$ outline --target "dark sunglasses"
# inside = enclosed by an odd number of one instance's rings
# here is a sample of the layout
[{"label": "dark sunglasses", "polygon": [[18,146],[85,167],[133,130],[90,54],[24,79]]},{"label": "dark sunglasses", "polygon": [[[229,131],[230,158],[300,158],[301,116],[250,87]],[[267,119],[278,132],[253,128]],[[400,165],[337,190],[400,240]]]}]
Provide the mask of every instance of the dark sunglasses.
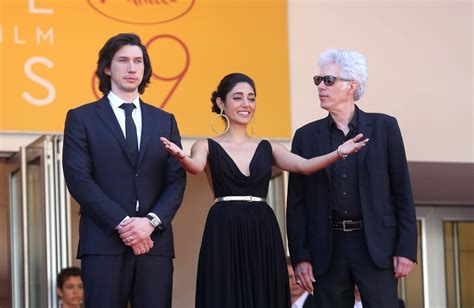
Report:
[{"label": "dark sunglasses", "polygon": [[349,79],[345,79],[333,76],[328,75],[326,76],[314,76],[313,79],[316,86],[317,86],[323,81],[326,86],[332,86],[335,82],[337,80],[348,81],[352,81]]}]

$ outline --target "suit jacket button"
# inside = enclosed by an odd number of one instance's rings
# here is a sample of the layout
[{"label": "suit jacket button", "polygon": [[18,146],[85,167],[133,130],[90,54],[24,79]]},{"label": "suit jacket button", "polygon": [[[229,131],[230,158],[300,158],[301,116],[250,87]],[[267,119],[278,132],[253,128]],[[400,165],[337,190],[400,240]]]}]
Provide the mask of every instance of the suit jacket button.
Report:
[{"label": "suit jacket button", "polygon": [[136,172],[135,177],[138,177],[140,175],[137,173]]}]

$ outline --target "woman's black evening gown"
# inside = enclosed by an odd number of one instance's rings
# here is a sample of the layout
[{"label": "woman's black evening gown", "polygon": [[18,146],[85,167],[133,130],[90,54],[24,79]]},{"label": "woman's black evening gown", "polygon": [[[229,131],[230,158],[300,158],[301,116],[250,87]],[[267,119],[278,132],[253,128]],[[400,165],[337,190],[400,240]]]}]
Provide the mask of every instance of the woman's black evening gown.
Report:
[{"label": "woman's black evening gown", "polygon": [[[285,255],[279,227],[273,211],[266,202],[228,201],[218,202],[211,207],[207,218],[199,257],[196,296],[196,308],[290,308],[289,283]],[[220,144],[212,139],[208,139],[209,153],[209,161],[215,197],[232,196],[252,196],[266,198],[271,175],[272,159],[272,147],[268,141],[262,140],[258,145],[250,164],[250,176],[244,175]]]}]

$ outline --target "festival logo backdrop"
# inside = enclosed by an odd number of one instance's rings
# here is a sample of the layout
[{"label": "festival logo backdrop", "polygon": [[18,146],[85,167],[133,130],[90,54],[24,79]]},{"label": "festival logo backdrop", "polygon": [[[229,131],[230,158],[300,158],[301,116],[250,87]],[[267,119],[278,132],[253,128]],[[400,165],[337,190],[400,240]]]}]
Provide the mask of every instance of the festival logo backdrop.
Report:
[{"label": "festival logo backdrop", "polygon": [[108,38],[118,33],[127,32],[137,33],[148,48],[154,72],[152,81],[142,98],[147,102],[175,114],[182,134],[189,137],[214,135],[209,125],[214,115],[210,110],[210,95],[224,75],[233,72],[242,72],[248,74],[255,80],[257,89],[257,110],[253,132],[258,136],[290,138],[287,8],[287,0],[34,0],[0,0],[0,131],[29,131],[62,132],[66,110],[97,99],[101,94],[97,89],[97,81],[94,75],[98,52]]}]

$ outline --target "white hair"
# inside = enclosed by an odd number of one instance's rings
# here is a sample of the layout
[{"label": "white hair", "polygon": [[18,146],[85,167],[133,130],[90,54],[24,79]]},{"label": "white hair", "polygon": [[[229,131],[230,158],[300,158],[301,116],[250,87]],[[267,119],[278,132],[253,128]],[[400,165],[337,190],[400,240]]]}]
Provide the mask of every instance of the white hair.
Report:
[{"label": "white hair", "polygon": [[347,79],[354,80],[359,84],[354,94],[354,100],[356,101],[360,99],[364,93],[368,77],[367,62],[365,57],[361,54],[357,52],[338,49],[329,49],[320,54],[319,65],[321,67],[328,64],[335,64],[339,66],[341,76],[335,76]]}]

